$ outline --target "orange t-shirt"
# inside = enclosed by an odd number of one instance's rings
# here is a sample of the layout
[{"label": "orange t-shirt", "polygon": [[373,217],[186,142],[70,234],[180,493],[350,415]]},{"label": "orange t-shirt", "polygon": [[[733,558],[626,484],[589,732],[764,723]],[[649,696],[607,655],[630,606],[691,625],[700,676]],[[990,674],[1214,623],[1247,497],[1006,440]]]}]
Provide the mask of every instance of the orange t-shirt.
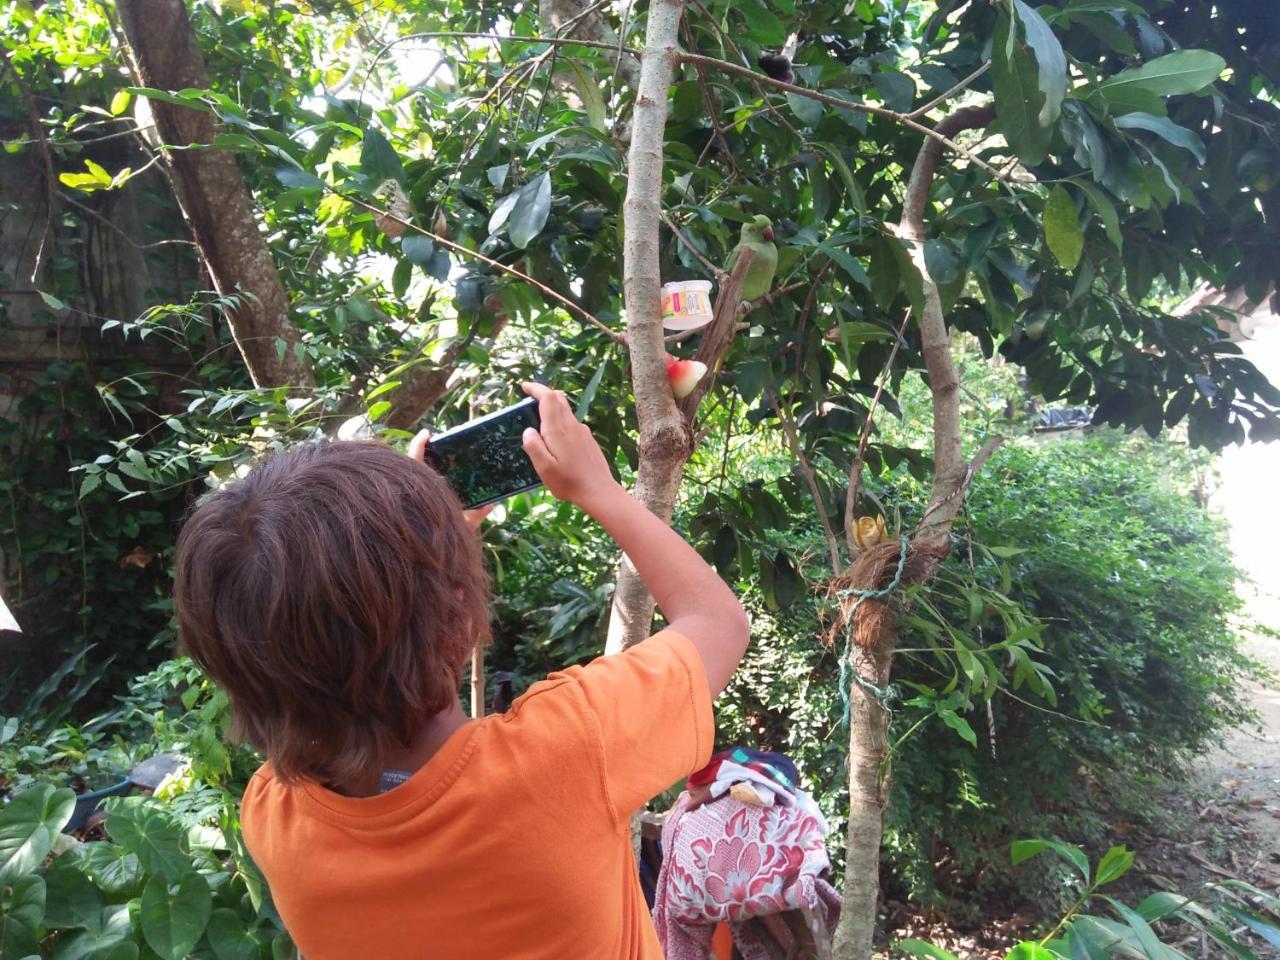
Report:
[{"label": "orange t-shirt", "polygon": [[616,960],[661,960],[662,955],[640,886],[630,838],[630,816],[652,797],[709,761],[713,740],[711,700],[700,656],[687,638],[667,630],[626,652],[554,674],[531,687],[507,713],[465,723],[409,780],[380,796],[348,798],[311,783],[283,786],[266,763],[251,779],[242,803],[242,825],[248,850],[267,879],[275,904],[305,960],[368,958]]}]

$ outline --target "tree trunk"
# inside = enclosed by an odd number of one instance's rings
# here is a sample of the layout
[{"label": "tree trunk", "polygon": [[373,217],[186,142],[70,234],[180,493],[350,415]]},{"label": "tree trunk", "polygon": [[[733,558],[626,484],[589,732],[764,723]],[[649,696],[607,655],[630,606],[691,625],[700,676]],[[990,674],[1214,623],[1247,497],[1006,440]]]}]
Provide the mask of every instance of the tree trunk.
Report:
[{"label": "tree trunk", "polygon": [[[539,0],[539,13],[545,35],[576,37],[615,45],[619,39],[595,4],[590,4],[584,0]],[[620,55],[614,51],[604,51],[604,57],[632,88],[638,87],[640,79],[640,71],[635,61],[627,54]],[[628,25],[624,22],[621,27],[626,31]]]},{"label": "tree trunk", "polygon": [[[230,152],[210,149],[162,150],[183,213],[220,297],[241,295],[240,305],[227,313],[232,332],[255,386],[309,388],[314,383],[310,366],[302,352],[299,332],[290,319],[290,304],[253,212],[252,197]],[[140,85],[169,90],[210,87],[209,77],[183,0],[120,0],[117,7],[130,48],[131,67]],[[177,147],[211,143],[222,127],[211,114],[157,101],[149,102],[163,143]]]},{"label": "tree trunk", "polygon": [[[662,520],[670,520],[683,466],[693,445],[690,427],[676,405],[665,371],[665,347],[661,322],[659,253],[664,132],[670,84],[678,55],[677,33],[682,11],[682,0],[654,0],[649,9],[646,41],[633,120],[628,165],[628,187],[624,205],[624,297],[627,316],[627,334],[639,432],[639,469],[634,495]],[[617,652],[646,638],[650,631],[654,604],[629,559],[623,558],[614,598],[606,652]]]},{"label": "tree trunk", "polygon": [[[706,364],[709,372],[690,394],[676,404],[691,439],[696,414],[702,399],[710,388],[732,343],[739,314],[741,287],[752,259],[749,249],[739,256],[732,273],[723,277],[716,301],[712,323],[705,329],[695,358]],[[655,602],[628,558],[624,556],[620,562],[618,581],[613,601],[606,653],[616,653],[645,639],[651,629]],[[691,443],[676,462],[658,478],[662,485],[655,491],[649,490],[650,499],[643,500],[653,511],[669,520],[682,478],[683,467],[692,451]],[[642,458],[640,474],[644,475],[644,462]]]},{"label": "tree trunk", "polygon": [[[897,638],[897,618],[890,601],[872,600],[847,607],[845,620],[853,635],[848,654],[857,677],[850,692],[850,742],[849,763],[850,811],[847,831],[844,900],[833,951],[834,960],[867,960],[871,956],[878,909],[880,849],[884,814],[890,793],[888,736],[890,715],[875,692],[888,686]],[[921,274],[924,296],[919,326],[932,397],[935,474],[929,505],[909,549],[901,581],[904,586],[927,582],[948,553],[950,528],[961,506],[966,484],[983,459],[982,453],[968,466],[963,459],[957,375],[938,288],[925,265],[923,220],[942,147],[940,140],[927,138],[914,164],[904,199],[904,210],[896,235],[908,244],[911,260]],[[858,589],[884,589],[896,569],[901,550],[897,543],[881,545],[858,558],[843,581]],[[938,124],[938,131],[950,137],[963,130],[986,126],[995,116],[991,106],[959,110]]]}]

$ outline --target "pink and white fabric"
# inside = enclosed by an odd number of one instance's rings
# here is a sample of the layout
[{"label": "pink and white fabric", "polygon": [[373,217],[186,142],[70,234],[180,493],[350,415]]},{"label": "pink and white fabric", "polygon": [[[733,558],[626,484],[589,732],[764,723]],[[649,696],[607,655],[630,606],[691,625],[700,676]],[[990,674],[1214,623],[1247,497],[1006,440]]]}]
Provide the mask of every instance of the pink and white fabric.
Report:
[{"label": "pink and white fabric", "polygon": [[[823,877],[831,866],[825,847],[825,825],[799,805],[750,806],[728,796],[689,811],[690,795],[683,792],[667,817],[662,834],[663,861],[657,884],[653,919],[667,960],[706,960],[715,924],[729,922],[737,948],[747,960],[767,960],[769,954],[744,921],[805,908],[826,919],[829,930],[834,930],[841,902],[839,894]],[[786,936],[785,925],[770,925]]]}]

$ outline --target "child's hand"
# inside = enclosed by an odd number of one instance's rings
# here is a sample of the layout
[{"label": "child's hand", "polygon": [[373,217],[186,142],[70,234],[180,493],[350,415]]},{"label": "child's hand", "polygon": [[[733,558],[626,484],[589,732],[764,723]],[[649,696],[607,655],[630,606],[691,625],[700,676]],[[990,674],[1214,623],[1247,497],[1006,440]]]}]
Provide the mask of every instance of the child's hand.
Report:
[{"label": "child's hand", "polygon": [[[418,432],[411,440],[407,449],[407,455],[419,462],[424,462],[426,449],[429,443],[431,434],[429,430],[424,429]],[[494,508],[493,503],[476,509],[463,511],[464,521],[470,530],[474,532],[479,529],[482,522]]]},{"label": "child's hand", "polygon": [[541,421],[541,429],[526,428],[523,435],[523,447],[548,490],[559,499],[569,501],[587,510],[603,496],[620,489],[611,472],[603,453],[586,425],[577,421],[563,393],[537,383],[523,383],[522,387],[525,393],[537,399]]}]

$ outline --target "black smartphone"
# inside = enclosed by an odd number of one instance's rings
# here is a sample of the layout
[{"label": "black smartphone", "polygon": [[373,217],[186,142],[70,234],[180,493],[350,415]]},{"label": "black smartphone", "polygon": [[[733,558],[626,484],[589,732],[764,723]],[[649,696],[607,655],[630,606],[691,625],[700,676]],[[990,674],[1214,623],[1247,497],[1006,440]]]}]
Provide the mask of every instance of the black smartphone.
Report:
[{"label": "black smartphone", "polygon": [[542,483],[522,446],[522,434],[527,427],[541,428],[537,401],[531,398],[431,437],[426,452],[426,461],[445,477],[466,508],[470,509],[496,502],[517,493],[536,488]]}]

